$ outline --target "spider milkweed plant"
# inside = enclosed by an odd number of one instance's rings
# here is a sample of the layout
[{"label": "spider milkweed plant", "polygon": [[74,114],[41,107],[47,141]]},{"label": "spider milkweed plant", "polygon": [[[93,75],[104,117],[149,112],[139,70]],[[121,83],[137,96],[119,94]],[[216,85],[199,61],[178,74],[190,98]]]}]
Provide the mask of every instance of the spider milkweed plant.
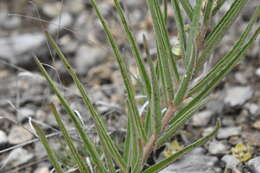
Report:
[{"label": "spider milkweed plant", "polygon": [[[255,11],[240,37],[229,51],[214,64],[204,75],[201,71],[202,67],[206,63],[225,33],[230,27],[246,4],[248,0],[234,0],[231,6],[216,24],[212,24],[212,19],[223,4],[224,0],[197,0],[193,7],[188,0],[172,0],[171,4],[173,9],[181,52],[181,58],[174,53],[167,30],[167,0],[162,10],[158,0],[147,0],[147,2],[152,19],[157,48],[157,61],[152,61],[147,42],[144,36],[144,44],[148,65],[145,65],[140,49],[129,27],[126,17],[118,0],[114,0],[115,7],[128,40],[139,71],[139,78],[141,79],[147,104],[146,109],[141,117],[136,98],[136,91],[130,77],[128,67],[106,21],[102,15],[95,0],[90,1],[102,25],[119,66],[127,94],[127,99],[126,103],[128,119],[128,125],[123,148],[119,148],[112,139],[100,115],[92,104],[87,92],[81,83],[72,67],[50,34],[46,32],[46,36],[50,44],[62,61],[78,89],[87,108],[95,123],[95,129],[101,142],[97,147],[85,131],[81,122],[66,100],[37,57],[35,59],[42,73],[48,82],[50,87],[57,96],[73,122],[82,141],[84,149],[88,155],[89,160],[84,159],[77,150],[72,139],[62,121],[61,116],[53,104],[51,104],[51,109],[67,144],[77,165],[78,170],[82,173],[149,173],[158,172],[195,147],[205,143],[216,133],[220,125],[219,120],[213,131],[172,155],[149,166],[146,165],[147,160],[153,151],[164,145],[191,117],[199,109],[206,103],[206,98],[209,94],[219,83],[240,61],[260,33],[259,27],[252,31],[255,23],[260,14],[260,6],[256,7]],[[57,173],[64,172],[58,159],[39,125],[34,123],[34,127],[48,154],[50,160]],[[180,75],[178,61],[182,61],[185,68],[185,73]],[[183,15],[188,17],[189,27],[187,31],[184,22]]]}]

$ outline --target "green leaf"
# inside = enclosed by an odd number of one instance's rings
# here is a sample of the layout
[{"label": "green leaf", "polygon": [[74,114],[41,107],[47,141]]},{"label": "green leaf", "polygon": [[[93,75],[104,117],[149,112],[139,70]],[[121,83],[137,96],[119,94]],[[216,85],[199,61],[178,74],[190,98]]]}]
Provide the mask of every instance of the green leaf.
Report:
[{"label": "green leaf", "polygon": [[143,149],[141,144],[141,140],[140,139],[136,133],[135,129],[134,131],[134,126],[133,115],[132,117],[133,112],[130,104],[128,100],[127,102],[129,117],[129,125],[131,130],[130,135],[129,145],[130,145],[128,150],[126,151],[129,152],[128,157],[129,155],[128,162],[128,171],[131,170],[131,172],[135,172],[138,173],[141,171],[142,167],[142,159]]},{"label": "green leaf", "polygon": [[123,154],[124,159],[127,164],[127,166],[128,170],[131,165],[130,164],[132,149],[132,144],[134,143],[133,140],[134,140],[133,137],[133,130],[131,122],[130,116],[128,116],[127,128],[126,135],[124,143],[124,148],[123,152],[124,156]]},{"label": "green leaf", "polygon": [[158,79],[156,73],[155,67],[153,63],[152,58],[149,51],[147,41],[145,37],[143,37],[145,50],[146,52],[148,62],[150,69],[150,74],[152,81],[151,80],[152,86],[152,93],[150,101],[150,108],[152,116],[151,126],[152,126],[154,131],[153,132],[156,136],[160,134],[161,130],[161,123],[162,117],[161,112],[161,108],[160,103],[161,105],[160,93]]},{"label": "green leaf", "polygon": [[213,17],[216,13],[217,15],[218,10],[222,7],[225,2],[225,0],[217,0],[216,5],[213,10]]},{"label": "green leaf", "polygon": [[163,6],[164,18],[166,26],[167,26],[168,14],[168,0],[163,0]]},{"label": "green leaf", "polygon": [[187,44],[186,41],[186,37],[185,33],[184,24],[181,12],[179,5],[178,0],[172,0],[172,3],[174,11],[174,15],[177,26],[178,32],[178,37],[180,41],[183,54],[185,52]]},{"label": "green leaf", "polygon": [[158,172],[168,166],[173,162],[175,161],[182,156],[182,155],[196,147],[205,143],[213,136],[214,136],[220,127],[220,121],[218,121],[215,128],[214,129],[210,134],[202,138],[187,146],[183,149],[182,150],[159,162],[145,170],[143,173],[154,173]]},{"label": "green leaf", "polygon": [[[100,139],[105,146],[103,147],[107,147],[109,152],[111,152],[110,154],[112,155],[118,165],[122,170],[126,169],[125,164],[120,154],[112,140],[107,131],[101,118],[97,111],[96,111],[89,98],[84,87],[78,78],[75,72],[71,66],[54,40],[46,31],[46,36],[51,45],[55,50],[65,66],[72,78],[80,92],[81,95],[84,103],[87,107],[91,114],[91,115],[95,121],[96,129],[100,138]],[[86,136],[87,135],[83,135],[84,133],[83,129],[81,129],[82,133],[82,138],[87,141]],[[66,110],[70,112],[70,109],[68,105]],[[56,90],[56,95],[58,95],[57,91]],[[62,97],[61,95],[59,98]],[[72,115],[75,113],[71,112],[74,113],[70,115]]]},{"label": "green leaf", "polygon": [[179,80],[179,76],[175,61],[176,61],[176,59],[173,54],[172,52],[168,34],[167,31],[161,10],[160,9],[159,2],[156,0],[148,0],[148,4],[151,15],[152,15],[153,25],[154,30],[158,48],[157,50],[158,56],[160,52],[160,55],[159,62],[160,60],[163,67],[162,70],[164,79],[165,77],[165,82],[167,90],[167,97],[168,101],[172,100],[174,92],[172,77],[170,74],[173,74],[174,80],[176,87]]},{"label": "green leaf", "polygon": [[243,56],[248,49],[253,43],[257,37],[260,33],[260,28],[258,28],[254,34],[250,39],[240,50],[236,57],[233,58],[225,67],[225,68],[214,77],[201,92],[196,96],[185,106],[180,110],[170,122],[170,126],[165,133],[159,140],[158,143],[158,147],[162,144],[174,134],[180,127],[182,125],[187,121],[187,119],[191,117],[194,112],[201,106],[197,104],[206,97],[217,85],[224,78],[227,73],[231,71],[244,56]]},{"label": "green leaf", "polygon": [[197,70],[201,69],[202,65],[203,65],[210,54],[216,46],[223,38],[223,34],[229,29],[231,25],[235,20],[238,16],[240,12],[247,2],[249,0],[235,0],[233,4],[231,6],[229,10],[225,14],[217,25],[209,34],[206,38],[204,44],[204,48],[199,59],[198,58],[197,66]]},{"label": "green leaf", "polygon": [[48,155],[48,157],[50,161],[55,169],[56,172],[59,173],[63,173],[63,171],[58,161],[57,156],[56,156],[54,151],[53,151],[51,146],[50,146],[46,137],[44,133],[36,123],[32,123],[33,126],[43,145]]},{"label": "green leaf", "polygon": [[179,0],[182,5],[183,9],[184,9],[187,15],[190,19],[191,21],[193,17],[192,18],[193,14],[193,10],[191,5],[189,1],[190,0]]},{"label": "green leaf", "polygon": [[212,13],[214,5],[214,0],[207,0],[206,7],[205,5],[204,20],[204,25],[207,26],[209,25],[211,21]]},{"label": "green leaf", "polygon": [[[85,173],[90,173],[90,172],[86,164],[84,163],[82,158],[79,154],[73,143],[72,139],[69,134],[60,117],[60,115],[53,104],[51,106],[52,113],[54,114],[56,121],[57,122],[67,144],[79,168],[80,172]],[[78,123],[80,123],[79,120]]]},{"label": "green leaf", "polygon": [[183,99],[186,94],[194,69],[196,60],[196,46],[195,48],[196,37],[199,31],[199,25],[200,13],[200,9],[202,4],[202,0],[197,0],[196,3],[195,7],[193,11],[194,12],[192,20],[192,24],[189,33],[189,37],[188,41],[187,50],[185,54],[185,58],[184,58],[186,66],[187,66],[185,75],[184,76],[182,80],[179,88],[174,98],[174,105],[177,106],[181,103]]},{"label": "green leaf", "polygon": [[242,46],[243,44],[246,40],[251,30],[253,25],[256,21],[258,17],[260,14],[260,6],[258,6],[255,11],[248,24],[245,30],[238,41],[235,44],[231,50],[219,61],[214,66],[206,76],[189,91],[189,96],[190,96],[196,93],[205,87],[209,82],[211,80],[221,71],[226,64],[232,60],[232,56],[233,57],[237,55],[239,50]]},{"label": "green leaf", "polygon": [[146,90],[146,93],[150,98],[151,94],[151,86],[149,78],[145,68],[143,59],[142,59],[140,50],[136,41],[131,31],[126,18],[125,14],[124,14],[120,4],[118,1],[119,0],[114,0],[115,6],[118,13],[120,17],[121,21],[122,24],[127,36],[129,42],[131,46],[131,50],[133,55],[134,55],[137,65],[139,72],[141,76],[143,82],[144,82]]},{"label": "green leaf", "polygon": [[135,99],[135,91],[130,79],[129,73],[125,62],[119,50],[118,46],[113,38],[112,34],[104,18],[101,14],[99,8],[97,7],[96,0],[91,0],[91,3],[94,8],[99,19],[101,23],[106,34],[108,40],[112,48],[120,68],[121,74],[123,78],[125,86],[127,91],[128,97],[129,100],[131,105],[131,109],[133,109],[134,115],[133,113],[135,123],[135,127],[138,132],[138,134],[142,140],[143,141],[145,142],[147,138],[142,124],[140,118]]},{"label": "green leaf", "polygon": [[157,142],[157,146],[160,146],[164,144],[168,140],[172,137],[173,137],[176,132],[193,116],[196,111],[197,111],[203,106],[207,103],[207,99],[206,99],[202,101],[197,100],[191,103],[190,103],[178,112],[172,120],[170,121],[168,129],[165,131],[163,135],[161,135],[161,136]]}]

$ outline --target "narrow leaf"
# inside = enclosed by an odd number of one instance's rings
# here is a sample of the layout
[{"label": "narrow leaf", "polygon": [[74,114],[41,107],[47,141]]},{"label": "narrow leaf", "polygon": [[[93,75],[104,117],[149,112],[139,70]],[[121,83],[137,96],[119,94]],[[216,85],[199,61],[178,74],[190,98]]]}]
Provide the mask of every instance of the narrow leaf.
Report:
[{"label": "narrow leaf", "polygon": [[91,0],[91,3],[94,8],[99,19],[101,23],[106,34],[108,40],[112,48],[120,68],[120,69],[125,85],[128,95],[129,100],[132,108],[134,112],[134,115],[133,113],[136,129],[137,127],[138,134],[142,140],[142,141],[146,141],[146,137],[144,129],[142,124],[140,120],[139,113],[137,107],[137,105],[135,99],[135,91],[130,79],[130,78],[126,64],[119,50],[118,46],[113,38],[112,34],[104,18],[101,14],[99,8],[97,7],[96,0]]},{"label": "narrow leaf", "polygon": [[174,98],[174,105],[177,106],[181,103],[183,99],[186,94],[189,84],[190,81],[193,73],[196,60],[196,50],[195,43],[197,34],[199,31],[199,27],[200,11],[202,0],[197,0],[196,3],[192,20],[192,24],[190,29],[188,42],[187,49],[184,60],[185,60],[185,64],[187,65],[186,72],[182,80],[179,88]]},{"label": "narrow leaf", "polygon": [[233,4],[231,6],[229,10],[225,14],[217,25],[209,34],[206,38],[204,44],[204,48],[199,59],[198,58],[197,70],[201,69],[202,65],[203,65],[207,58],[216,46],[223,38],[223,34],[229,29],[231,25],[235,20],[238,16],[240,12],[247,2],[249,0],[235,0]]},{"label": "narrow leaf", "polygon": [[214,0],[207,0],[206,7],[205,5],[204,20],[204,25],[207,26],[208,26],[211,20],[213,8],[214,6]]},{"label": "narrow leaf", "polygon": [[58,161],[57,156],[56,156],[54,151],[53,151],[51,146],[50,146],[46,137],[44,133],[36,123],[32,123],[34,128],[42,143],[48,155],[48,157],[50,161],[55,169],[56,172],[59,173],[63,173],[63,171]]},{"label": "narrow leaf", "polygon": [[177,26],[178,32],[178,37],[180,41],[183,54],[185,52],[187,44],[186,41],[186,37],[185,33],[184,24],[181,12],[179,5],[178,0],[172,0],[172,3],[174,11],[174,15]]},{"label": "narrow leaf", "polygon": [[220,121],[218,121],[215,128],[214,129],[211,133],[204,137],[187,146],[183,149],[163,160],[145,170],[143,173],[154,173],[158,172],[168,166],[173,162],[177,160],[179,158],[184,154],[196,147],[205,143],[213,136],[214,136],[220,127]]},{"label": "narrow leaf", "polygon": [[[51,106],[52,113],[54,114],[56,121],[57,122],[65,140],[72,154],[72,155],[75,160],[77,165],[78,165],[80,172],[85,173],[90,173],[89,169],[83,161],[85,159],[82,159],[73,143],[72,139],[69,134],[60,117],[60,115],[53,104]],[[78,123],[80,123],[79,120]]]},{"label": "narrow leaf", "polygon": [[213,17],[216,13],[217,15],[218,10],[222,7],[225,2],[225,0],[217,0],[216,6],[214,7],[213,12]]},{"label": "narrow leaf", "polygon": [[210,80],[212,80],[217,73],[221,71],[226,64],[232,60],[232,57],[236,56],[238,53],[239,49],[240,49],[247,38],[251,30],[253,25],[256,21],[258,17],[260,14],[260,6],[258,6],[255,11],[248,24],[245,30],[238,41],[235,44],[231,50],[219,61],[218,61],[207,75],[192,88],[189,93],[190,96],[195,93],[196,93],[208,84]]},{"label": "narrow leaf", "polygon": [[118,0],[114,0],[115,6],[118,13],[120,17],[121,21],[122,24],[125,31],[127,35],[128,40],[131,46],[132,54],[134,55],[137,65],[138,69],[142,79],[142,81],[144,81],[145,86],[146,90],[146,94],[150,97],[151,87],[149,78],[147,73],[145,69],[144,62],[141,56],[140,48],[139,48],[137,43],[131,31],[129,26],[125,15]]},{"label": "narrow leaf", "polygon": [[148,62],[150,69],[150,74],[152,81],[152,95],[150,101],[150,108],[152,116],[152,120],[153,132],[156,136],[159,135],[159,134],[161,130],[161,122],[162,118],[161,113],[161,109],[160,105],[161,103],[159,86],[158,79],[156,73],[155,67],[153,63],[152,58],[149,51],[147,41],[145,37],[143,37],[144,42],[144,46],[146,49],[146,53]]},{"label": "narrow leaf", "polygon": [[233,58],[231,62],[229,62],[221,72],[216,76],[214,78],[205,88],[184,107],[182,108],[180,112],[178,112],[176,116],[171,120],[169,129],[165,133],[160,139],[158,143],[158,145],[162,144],[172,135],[178,130],[180,126],[177,126],[176,123],[183,125],[188,118],[187,116],[192,116],[190,115],[192,114],[188,115],[194,109],[196,110],[197,105],[196,104],[206,97],[217,85],[223,79],[225,75],[231,71],[244,56],[245,53],[248,48],[252,45],[254,41],[260,33],[260,28],[257,29],[257,30],[247,43],[242,47],[237,56]]},{"label": "narrow leaf", "polygon": [[182,6],[190,20],[192,20],[193,12],[192,6],[191,5],[189,1],[190,0],[179,0],[179,1],[182,5]]},{"label": "narrow leaf", "polygon": [[[150,12],[152,16],[153,22],[153,26],[157,43],[157,53],[161,55],[159,61],[161,61],[163,67],[162,69],[167,89],[167,97],[168,101],[172,100],[174,92],[173,81],[173,80],[176,85],[176,87],[179,80],[179,76],[177,68],[175,61],[176,61],[176,57],[173,55],[171,47],[167,30],[163,17],[162,13],[160,9],[159,2],[156,0],[147,0]],[[173,79],[171,75],[169,74],[173,74]]]},{"label": "narrow leaf", "polygon": [[[46,35],[48,40],[53,48],[54,48],[58,55],[61,59],[76,85],[80,92],[84,103],[87,107],[91,114],[91,115],[95,121],[96,129],[100,138],[104,143],[109,150],[120,168],[125,170],[125,164],[120,154],[108,133],[100,116],[95,109],[91,102],[89,97],[88,96],[84,87],[78,78],[75,72],[71,66],[54,40],[46,31]],[[86,136],[85,134],[84,136],[84,132],[81,128],[82,134],[82,138],[87,141]]]}]

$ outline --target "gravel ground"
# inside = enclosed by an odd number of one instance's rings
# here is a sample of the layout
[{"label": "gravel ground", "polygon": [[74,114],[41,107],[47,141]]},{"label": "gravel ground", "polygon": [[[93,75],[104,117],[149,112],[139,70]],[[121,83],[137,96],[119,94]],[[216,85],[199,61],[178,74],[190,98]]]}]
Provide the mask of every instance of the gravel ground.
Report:
[{"label": "gravel ground", "polygon": [[[33,173],[48,173],[52,170],[42,146],[37,142],[29,121],[39,122],[50,137],[51,144],[60,154],[66,164],[73,168],[73,162],[66,154],[68,150],[59,136],[57,125],[48,108],[48,103],[54,102],[60,111],[65,114],[64,110],[59,104],[57,99],[41,76],[32,58],[34,54],[42,61],[49,65],[49,72],[57,82],[73,109],[77,110],[83,118],[87,127],[86,131],[95,139],[95,134],[92,121],[87,113],[76,89],[61,63],[54,53],[50,51],[43,33],[46,29],[53,34],[79,75],[90,94],[93,102],[108,124],[110,133],[120,138],[124,132],[126,119],[123,107],[124,99],[123,83],[112,53],[105,39],[101,26],[92,10],[88,0],[61,1],[41,0],[34,0],[31,4],[24,0],[17,1],[13,0],[9,1],[3,0],[0,4],[0,173],[8,172]],[[160,173],[215,173],[229,172],[242,173],[260,173],[260,48],[260,40],[258,39],[243,61],[233,70],[215,90],[210,97],[210,102],[191,119],[173,140],[179,145],[186,145],[210,131],[219,117],[222,122],[222,126],[215,138],[203,146],[194,150]],[[146,34],[152,51],[155,47],[152,33],[151,20],[144,0],[127,0],[123,2],[129,19],[140,46],[142,42],[142,35]],[[226,53],[241,33],[256,6],[260,5],[259,0],[250,0],[242,14],[228,32],[214,54],[214,62]],[[121,29],[111,0],[99,0],[99,5],[103,14],[108,20],[114,35],[129,64],[132,73],[136,72],[126,39]],[[176,39],[175,25],[172,10],[169,8],[169,31],[172,40]],[[217,20],[221,17],[232,1],[228,0],[218,15]],[[73,127],[69,119],[64,116],[64,120],[73,135]],[[162,153],[158,159],[165,157]],[[74,134],[74,140],[79,138]]]}]

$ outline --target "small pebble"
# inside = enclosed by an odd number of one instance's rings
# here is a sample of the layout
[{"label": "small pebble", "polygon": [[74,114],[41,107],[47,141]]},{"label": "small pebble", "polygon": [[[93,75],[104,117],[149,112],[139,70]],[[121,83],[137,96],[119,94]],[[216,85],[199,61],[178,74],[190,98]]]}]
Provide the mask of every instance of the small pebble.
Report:
[{"label": "small pebble", "polygon": [[260,173],[260,157],[255,157],[257,158],[254,158],[250,160],[247,162],[247,166],[251,169],[252,173]]},{"label": "small pebble", "polygon": [[66,13],[62,13],[61,15],[53,19],[50,23],[48,27],[48,31],[51,33],[55,33],[65,29],[66,28],[67,28],[72,24],[73,20],[72,16],[70,15],[72,14]]},{"label": "small pebble", "polygon": [[33,172],[36,173],[49,173],[49,169],[46,167],[40,167],[42,168],[38,168]]},{"label": "small pebble", "polygon": [[258,120],[253,123],[253,127],[260,130],[260,120]]},{"label": "small pebble", "polygon": [[213,141],[211,142],[210,143],[208,149],[210,153],[215,155],[216,154],[222,154],[227,152],[227,146],[221,142],[217,141]]},{"label": "small pebble", "polygon": [[222,100],[218,99],[214,100],[210,100],[206,105],[206,109],[207,109],[215,113],[219,113],[218,114],[223,112],[224,104],[224,102]]},{"label": "small pebble", "polygon": [[190,172],[199,173],[206,173],[204,172],[211,173],[215,173],[215,169],[214,165],[218,162],[218,158],[217,157],[209,156],[204,155],[200,150],[197,154],[197,152],[190,152],[179,160],[172,164],[168,167],[159,172],[162,173],[186,173]]},{"label": "small pebble", "polygon": [[244,106],[248,109],[249,113],[255,116],[257,116],[258,113],[260,113],[260,110],[258,105],[254,103],[250,103],[249,105],[249,103]]},{"label": "small pebble", "polygon": [[193,116],[192,121],[192,125],[198,127],[202,126],[206,126],[209,122],[212,116],[213,116],[213,112],[207,110],[205,111],[199,112]]},{"label": "small pebble", "polygon": [[3,144],[7,143],[8,141],[6,133],[4,131],[0,130],[0,145]]},{"label": "small pebble", "polygon": [[27,141],[31,140],[33,137],[32,133],[29,132],[29,131],[24,128],[20,126],[13,126],[11,129],[11,130],[8,136],[8,142],[11,144],[20,144]]},{"label": "small pebble", "polygon": [[18,120],[20,122],[21,122],[26,119],[26,118],[31,117],[35,115],[34,111],[32,109],[28,108],[24,107],[26,108],[23,108],[19,109]]},{"label": "small pebble", "polygon": [[97,47],[90,47],[86,45],[80,46],[76,54],[75,61],[75,65],[78,73],[83,73],[85,74],[89,69],[89,68],[94,66],[103,61],[104,61],[107,52]]},{"label": "small pebble", "polygon": [[253,93],[253,89],[250,87],[231,87],[227,89],[227,91],[225,99],[224,98],[225,103],[233,107],[235,106],[239,106],[243,104],[252,97]]},{"label": "small pebble", "polygon": [[260,77],[260,68],[257,68],[256,72],[255,72],[258,77]]},{"label": "small pebble", "polygon": [[233,169],[234,169],[239,165],[240,161],[238,159],[231,155],[226,155],[224,156],[223,156],[221,160],[226,163],[226,168]]},{"label": "small pebble", "polygon": [[49,17],[56,17],[60,14],[62,7],[62,3],[60,2],[53,2],[49,3],[44,3],[44,6],[43,4],[42,9],[43,13]]},{"label": "small pebble", "polygon": [[6,157],[5,158],[1,163],[3,166],[18,166],[22,164],[26,163],[33,158],[33,154],[28,152],[28,151],[22,148],[18,148],[13,150],[12,150],[8,156]]},{"label": "small pebble", "polygon": [[240,135],[241,131],[241,127],[225,127],[227,128],[223,128],[219,129],[217,136],[217,138],[221,139],[225,139],[231,137],[231,136],[235,136]]}]

